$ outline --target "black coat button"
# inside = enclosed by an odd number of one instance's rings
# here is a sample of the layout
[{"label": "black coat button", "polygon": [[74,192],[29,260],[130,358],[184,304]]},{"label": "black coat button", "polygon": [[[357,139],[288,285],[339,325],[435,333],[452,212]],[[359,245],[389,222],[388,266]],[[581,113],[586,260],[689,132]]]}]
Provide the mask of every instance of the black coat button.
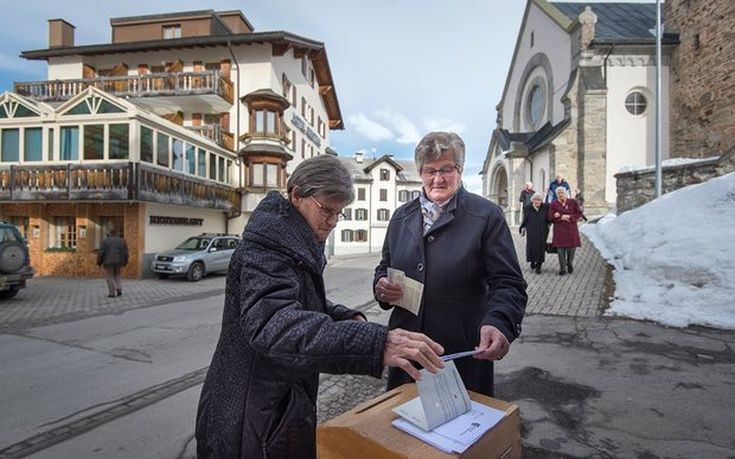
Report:
[{"label": "black coat button", "polygon": [[430,243],[434,242],[435,238],[435,236],[434,235],[430,235],[427,239],[428,242]]},{"label": "black coat button", "polygon": [[423,263],[419,262],[417,266],[417,270],[420,272],[423,272],[424,268],[424,267]]}]

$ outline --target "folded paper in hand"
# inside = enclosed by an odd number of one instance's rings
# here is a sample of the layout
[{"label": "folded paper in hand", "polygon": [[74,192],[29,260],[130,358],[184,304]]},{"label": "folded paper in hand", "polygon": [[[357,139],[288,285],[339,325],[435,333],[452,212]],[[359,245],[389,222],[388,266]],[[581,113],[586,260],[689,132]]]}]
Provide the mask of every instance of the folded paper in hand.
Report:
[{"label": "folded paper in hand", "polygon": [[462,453],[502,419],[505,412],[471,401],[453,361],[447,361],[443,369],[436,374],[421,369],[422,379],[416,383],[419,396],[393,409],[401,417],[391,423],[396,427],[447,453]]},{"label": "folded paper in hand", "polygon": [[420,308],[424,284],[409,277],[403,271],[389,267],[387,270],[388,280],[401,286],[403,291],[403,297],[393,304],[409,311],[418,316]]}]

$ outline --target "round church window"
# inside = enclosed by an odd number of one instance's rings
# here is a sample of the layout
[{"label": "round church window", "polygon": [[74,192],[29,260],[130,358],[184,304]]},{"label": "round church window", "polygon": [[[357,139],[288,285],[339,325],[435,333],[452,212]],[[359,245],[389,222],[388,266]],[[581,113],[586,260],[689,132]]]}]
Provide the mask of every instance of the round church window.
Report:
[{"label": "round church window", "polygon": [[536,129],[539,125],[542,119],[545,108],[545,96],[543,86],[539,83],[535,83],[529,92],[527,103],[527,119],[531,128]]},{"label": "round church window", "polygon": [[642,115],[646,110],[648,102],[646,96],[642,92],[638,91],[634,91],[629,93],[625,100],[625,106],[628,112],[633,115]]}]

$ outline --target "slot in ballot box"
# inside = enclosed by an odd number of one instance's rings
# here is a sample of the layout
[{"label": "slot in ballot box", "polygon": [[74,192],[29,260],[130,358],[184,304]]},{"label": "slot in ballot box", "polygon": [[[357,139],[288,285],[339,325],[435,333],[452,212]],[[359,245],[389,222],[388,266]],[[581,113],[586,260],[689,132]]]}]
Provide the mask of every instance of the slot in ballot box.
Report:
[{"label": "slot in ballot box", "polygon": [[508,459],[521,457],[520,419],[519,409],[517,405],[469,391],[470,399],[505,412],[504,418],[462,454],[448,454],[392,426],[392,421],[398,417],[391,409],[418,396],[416,384],[406,384],[372,399],[341,415],[323,423],[317,428],[317,450],[319,459],[363,458],[378,459],[416,458],[427,459],[444,458],[487,459],[497,458]]}]

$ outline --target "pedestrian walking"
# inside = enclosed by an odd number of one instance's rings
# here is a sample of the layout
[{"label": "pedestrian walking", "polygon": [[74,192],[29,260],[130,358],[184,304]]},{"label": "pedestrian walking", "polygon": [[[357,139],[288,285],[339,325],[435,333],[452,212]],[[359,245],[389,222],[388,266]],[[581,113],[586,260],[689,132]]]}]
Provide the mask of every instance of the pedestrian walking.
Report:
[{"label": "pedestrian walking", "polygon": [[548,211],[549,205],[543,203],[543,196],[540,192],[533,195],[529,205],[524,208],[524,217],[519,229],[521,235],[526,237],[526,260],[530,263],[531,269],[536,271],[536,273],[541,273],[541,267],[545,260],[546,242],[549,230]]},{"label": "pedestrian walking", "polygon": [[127,245],[125,241],[119,234],[117,230],[113,229],[109,231],[108,235],[102,242],[97,254],[97,265],[103,267],[105,271],[105,277],[108,289],[108,297],[122,296],[121,275],[121,269],[128,264],[129,258],[129,254]]},{"label": "pedestrian walking", "polygon": [[579,188],[576,188],[575,191],[573,198],[577,203],[579,207],[583,221],[587,222],[588,220],[584,212],[584,197],[582,193]]},{"label": "pedestrian walking", "polygon": [[410,364],[412,360],[434,373],[444,366],[438,355],[443,352],[442,347],[424,335],[368,322],[362,313],[331,302],[326,298],[323,274],[326,263],[324,254],[325,242],[334,228],[341,210],[354,199],[352,175],[335,156],[323,155],[301,161],[287,181],[287,198],[273,190],[260,202],[250,217],[229,267],[221,332],[200,396],[196,421],[197,454],[201,458],[316,458],[316,404],[320,373],[371,375],[380,379],[385,365],[402,368],[411,378],[420,379],[419,371]]},{"label": "pedestrian walking", "polygon": [[521,203],[521,207],[524,208],[530,204],[531,204],[531,200],[534,194],[536,194],[533,187],[533,183],[529,181],[530,182],[526,182],[524,187],[520,194],[519,200]]},{"label": "pedestrian walking", "polygon": [[[375,271],[374,286],[375,298],[383,309],[393,308],[389,323],[390,329],[399,327],[425,333],[441,344],[448,354],[476,348],[481,352],[472,357],[454,361],[467,389],[493,396],[493,361],[502,359],[509,351],[511,343],[519,336],[527,300],[526,287],[518,261],[510,231],[499,206],[462,188],[462,173],[465,155],[465,145],[457,133],[433,132],[422,137],[415,150],[415,162],[423,184],[421,195],[396,210],[389,224],[382,251],[382,258]],[[402,296],[401,286],[387,278],[388,267],[401,270],[409,277],[422,283],[424,287],[418,315],[394,305]],[[389,368],[388,390],[410,381],[405,374]]]},{"label": "pedestrian walking", "polygon": [[555,180],[550,183],[547,193],[547,203],[555,202],[557,200],[557,196],[556,192],[557,188],[561,187],[565,188],[568,196],[570,192],[571,188],[568,182],[563,178],[562,174],[557,173]]},{"label": "pedestrian walking", "polygon": [[581,243],[577,223],[582,214],[576,201],[567,197],[567,190],[563,187],[556,188],[557,201],[551,203],[549,207],[548,218],[553,224],[553,229],[552,246],[556,248],[560,267],[559,275],[564,275],[573,272],[573,262],[576,247],[580,247]]}]

